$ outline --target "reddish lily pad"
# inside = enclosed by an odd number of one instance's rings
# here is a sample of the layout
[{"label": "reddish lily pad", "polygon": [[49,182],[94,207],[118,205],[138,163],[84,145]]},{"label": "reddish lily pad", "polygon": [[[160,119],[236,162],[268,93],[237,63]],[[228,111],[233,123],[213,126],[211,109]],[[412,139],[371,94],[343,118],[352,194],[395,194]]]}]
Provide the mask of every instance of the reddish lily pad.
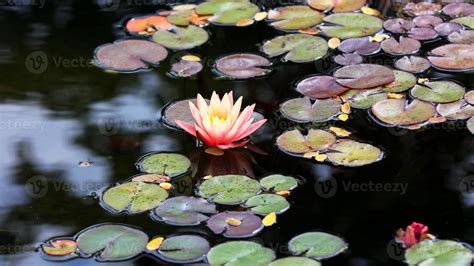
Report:
[{"label": "reddish lily pad", "polygon": [[436,109],[439,114],[447,118],[447,119],[456,120],[462,120],[467,119],[473,116],[474,116],[474,106],[468,103],[463,99],[462,99],[455,102],[443,104],[439,104]]},{"label": "reddish lily pad", "polygon": [[346,12],[351,12],[359,9],[363,7],[367,2],[366,0],[308,0],[308,5],[315,9],[323,11],[331,9],[330,10],[335,13]]},{"label": "reddish lily pad", "polygon": [[215,66],[217,71],[228,77],[242,79],[252,78],[261,76],[265,76],[272,71],[267,68],[262,68],[271,66],[272,64],[268,59],[262,56],[254,54],[244,53],[234,54],[222,57],[217,60]]},{"label": "reddish lily pad", "polygon": [[259,7],[248,0],[208,0],[198,5],[195,9],[195,12],[199,15],[205,16],[209,15],[212,16],[208,19],[211,23],[219,25],[236,25],[238,21],[245,19],[253,19],[254,15],[259,12]]},{"label": "reddish lily pad", "polygon": [[280,105],[280,111],[283,116],[291,120],[299,123],[318,122],[328,121],[334,117],[338,114],[340,110],[341,104],[336,101],[332,99],[318,99],[313,104],[307,96],[303,98],[297,98],[291,99],[287,101]]},{"label": "reddish lily pad", "polygon": [[166,49],[160,45],[146,40],[120,40],[110,44],[106,44],[101,46],[96,49],[94,59],[96,64],[100,67],[104,69],[120,72],[131,72],[143,69],[147,69],[153,65],[157,65],[166,58],[168,53]]},{"label": "reddish lily pad", "polygon": [[202,222],[206,221],[210,218],[206,214],[213,214],[217,212],[214,204],[210,203],[204,199],[200,198],[191,197],[183,196],[168,199],[155,209],[154,213],[159,220],[167,224],[178,226],[187,226],[198,225]]},{"label": "reddish lily pad", "polygon": [[336,142],[336,136],[333,134],[324,130],[314,129],[310,129],[305,137],[298,129],[293,129],[293,130],[285,132],[278,137],[276,141],[278,147],[282,150],[289,153],[296,154],[303,154],[308,152],[312,152],[327,149]]},{"label": "reddish lily pad", "polygon": [[412,38],[413,39],[425,41],[430,40],[432,40],[438,37],[438,33],[433,29],[432,28],[420,27],[414,27],[416,28],[412,28],[408,33],[408,37]]},{"label": "reddish lily pad", "polygon": [[431,56],[428,56],[428,60],[430,61],[432,65],[440,69],[445,70],[454,70],[452,71],[461,70],[470,70],[474,69],[474,45],[460,44],[447,44],[434,49],[430,53]]},{"label": "reddish lily pad", "polygon": [[376,17],[360,13],[338,13],[327,16],[323,20],[326,22],[335,25],[320,26],[320,29],[327,35],[331,37],[336,37],[340,39],[347,39],[352,38],[369,36],[374,34],[378,32],[382,29],[383,25],[383,21]]},{"label": "reddish lily pad", "polygon": [[444,14],[445,14],[452,17],[466,16],[473,15],[474,13],[474,5],[473,5],[469,3],[451,3],[445,6],[444,6],[442,10]]},{"label": "reddish lily pad", "polygon": [[421,57],[415,56],[404,56],[396,61],[394,65],[395,65],[396,68],[412,73],[421,73],[425,71],[429,68],[430,68],[430,62],[426,59]]},{"label": "reddish lily pad", "polygon": [[344,53],[354,53],[362,55],[372,55],[378,53],[380,50],[380,43],[378,42],[371,42],[370,43],[369,38],[350,38],[352,39],[347,39],[342,42],[338,47],[339,50]]},{"label": "reddish lily pad", "polygon": [[155,33],[152,38],[154,42],[158,43],[167,48],[175,50],[182,50],[191,49],[202,45],[208,41],[209,35],[207,31],[201,28],[196,26],[191,25],[186,27],[180,27],[174,26],[168,30],[160,30]]},{"label": "reddish lily pad", "polygon": [[400,126],[406,126],[415,124],[419,124],[425,122],[429,119],[435,115],[436,111],[434,105],[416,99],[409,103],[404,99],[388,99],[383,101],[378,102],[371,107],[371,110],[375,117],[382,122],[389,125]]},{"label": "reddish lily pad", "polygon": [[474,16],[467,16],[465,17],[461,17],[451,20],[451,22],[454,22],[463,25],[472,29],[474,29]]},{"label": "reddish lily pad", "polygon": [[411,3],[406,4],[404,8],[403,9],[404,12],[412,16],[429,15],[434,15],[438,13],[441,9],[442,7],[440,4],[436,3],[422,2],[418,3],[414,3],[410,2]]},{"label": "reddish lily pad", "polygon": [[286,30],[291,31],[303,29],[311,28],[321,23],[323,18],[325,15],[307,6],[301,5],[290,5],[292,6],[279,7],[275,9],[270,10],[268,14],[268,19],[271,23],[270,22],[270,26],[280,30]]},{"label": "reddish lily pad", "polygon": [[384,51],[385,52],[392,55],[405,55],[417,53],[421,47],[421,43],[418,40],[401,36],[398,42],[395,38],[391,38],[384,40],[381,44],[381,46]]},{"label": "reddish lily pad", "polygon": [[202,64],[199,62],[184,60],[182,60],[173,64],[172,65],[171,70],[173,75],[179,77],[189,77],[195,75],[200,72],[203,68]]},{"label": "reddish lily pad", "polygon": [[[207,226],[210,230],[216,234],[223,234],[224,237],[229,238],[244,238],[251,237],[259,233],[263,228],[262,220],[256,215],[250,212],[227,211],[215,215],[210,218],[207,222]],[[230,219],[234,219],[239,221],[240,223],[234,225],[228,222]]]},{"label": "reddish lily pad", "polygon": [[391,18],[393,19],[386,20],[383,25],[386,30],[395,33],[404,33],[415,27],[416,27],[416,25],[413,21],[404,19],[402,18]]},{"label": "reddish lily pad", "polygon": [[77,242],[73,240],[69,239],[54,239],[50,241],[49,241],[45,244],[41,246],[43,252],[48,255],[51,256],[59,257],[72,255],[76,252],[77,248]]},{"label": "reddish lily pad", "polygon": [[376,103],[383,100],[388,99],[387,92],[380,89],[379,87],[375,89],[361,90],[351,90],[340,96],[344,101],[349,102],[352,108],[361,109],[367,109]]},{"label": "reddish lily pad", "polygon": [[284,61],[301,62],[305,62],[317,60],[326,55],[328,48],[327,42],[322,38],[305,34],[289,34],[287,35],[279,36],[264,43],[262,49],[264,53],[271,57],[279,56],[285,54]]},{"label": "reddish lily pad", "polygon": [[356,89],[366,89],[375,87],[387,84],[393,82],[395,78],[393,71],[388,67],[372,64],[361,64],[357,65],[352,65],[343,67],[337,70],[334,75],[337,79],[336,81],[341,85],[345,87]]},{"label": "reddish lily pad", "polygon": [[166,30],[170,29],[173,25],[168,21],[166,17],[155,15],[146,15],[148,16],[135,17],[131,19],[126,23],[125,27],[129,33],[140,35],[150,35],[154,34],[157,30],[162,29]]},{"label": "reddish lily pad", "polygon": [[474,44],[474,30],[461,30],[458,32],[454,32],[450,34],[449,34],[448,38],[449,42],[457,44]]},{"label": "reddish lily pad", "polygon": [[334,62],[340,65],[346,66],[349,65],[354,65],[359,64],[363,62],[363,57],[357,54],[342,54],[338,55],[333,58]]},{"label": "reddish lily pad", "polygon": [[191,113],[189,105],[190,102],[196,105],[197,103],[196,99],[187,99],[185,100],[177,101],[170,104],[165,107],[162,112],[162,118],[164,123],[172,127],[176,128],[180,128],[174,121],[179,120],[190,123],[196,123]]},{"label": "reddish lily pad", "polygon": [[429,28],[433,28],[438,25],[442,23],[443,23],[443,19],[438,16],[430,15],[422,15],[414,18],[413,21],[417,27],[421,27],[421,28],[425,27]]},{"label": "reddish lily pad", "polygon": [[457,83],[449,81],[436,81],[432,82],[427,82],[422,85],[416,85],[411,91],[412,96],[423,101],[437,103],[446,103],[456,101],[460,99],[464,96],[465,92],[465,88]]},{"label": "reddish lily pad", "polygon": [[363,143],[352,140],[343,140],[331,146],[330,151],[327,152],[328,160],[334,164],[339,165],[351,167],[357,167],[375,163],[383,158],[383,152],[378,148],[370,144]]},{"label": "reddish lily pad", "polygon": [[349,90],[349,88],[341,86],[336,82],[336,78],[329,76],[322,76],[316,75],[318,76],[313,76],[306,78],[296,84],[296,91],[306,96],[310,97],[314,99],[322,99],[334,97]]},{"label": "reddish lily pad", "polygon": [[434,28],[437,33],[442,36],[447,36],[454,32],[458,32],[464,28],[459,24],[452,22],[446,22],[444,23],[439,24]]}]

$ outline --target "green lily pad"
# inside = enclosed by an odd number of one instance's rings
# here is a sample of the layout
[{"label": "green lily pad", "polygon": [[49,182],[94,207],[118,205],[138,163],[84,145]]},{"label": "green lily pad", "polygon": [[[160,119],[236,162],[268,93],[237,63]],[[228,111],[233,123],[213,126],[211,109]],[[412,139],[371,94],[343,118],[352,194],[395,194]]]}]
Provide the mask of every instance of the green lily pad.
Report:
[{"label": "green lily pad", "polygon": [[474,117],[471,117],[466,123],[466,125],[468,129],[471,133],[472,134],[474,134]]},{"label": "green lily pad", "polygon": [[339,114],[341,106],[341,104],[336,101],[332,99],[317,99],[313,104],[307,96],[303,98],[296,98],[288,100],[280,105],[280,111],[282,115],[286,118],[295,122],[301,123],[316,122],[322,122],[327,121],[333,118]]},{"label": "green lily pad", "polygon": [[469,71],[474,69],[474,45],[464,44],[447,44],[442,46],[441,46],[434,49],[428,54],[432,55],[427,57],[430,63],[439,69],[449,71]]},{"label": "green lily pad", "polygon": [[474,16],[464,16],[466,17],[462,17],[451,20],[451,22],[454,22],[468,27],[472,29],[474,29]]},{"label": "green lily pad", "polygon": [[168,224],[178,226],[187,226],[198,225],[202,222],[207,220],[210,218],[206,214],[212,214],[217,213],[215,205],[201,198],[183,196],[168,199],[155,209],[154,213],[158,219]]},{"label": "green lily pad", "polygon": [[386,85],[382,86],[383,91],[390,92],[402,92],[407,90],[411,88],[416,85],[416,76],[408,72],[398,70],[394,70],[395,79],[394,83],[397,85],[393,86],[388,86]]},{"label": "green lily pad", "polygon": [[210,245],[208,241],[204,238],[200,236],[194,235],[181,235],[164,239],[164,240],[157,251],[160,258],[168,262],[173,263],[179,264],[192,263],[200,261],[204,259],[206,254],[210,249]]},{"label": "green lily pad", "polygon": [[460,120],[467,119],[473,116],[474,116],[474,106],[467,103],[464,99],[460,99],[460,100],[451,103],[439,104],[436,109],[439,114],[447,118],[447,119],[456,120]]},{"label": "green lily pad", "polygon": [[359,109],[368,109],[376,103],[388,99],[387,93],[379,88],[375,89],[361,90],[351,90],[341,95],[341,98],[345,101],[349,103],[352,108]]},{"label": "green lily pad", "polygon": [[294,178],[290,176],[286,176],[277,174],[273,175],[271,175],[267,176],[260,180],[260,185],[267,190],[272,190],[277,192],[282,191],[288,191],[292,190],[298,186],[298,181]]},{"label": "green lily pad", "polygon": [[79,233],[76,240],[82,255],[87,256],[96,256],[97,260],[102,261],[117,261],[129,259],[143,252],[147,244],[149,238],[145,233],[137,229],[123,225],[117,224],[103,224],[94,226],[88,228]]},{"label": "green lily pad", "polygon": [[[215,215],[210,218],[207,223],[207,227],[215,234],[221,234],[227,238],[246,238],[254,236],[258,234],[264,227],[262,223],[262,219],[256,215],[251,212],[245,211],[226,211]],[[229,218],[239,222],[238,224],[233,224],[229,222]]]},{"label": "green lily pad", "polygon": [[354,89],[367,89],[391,83],[391,82],[395,81],[395,76],[393,70],[387,67],[379,65],[371,64],[361,64],[357,65],[353,65],[345,66],[335,71],[334,75],[337,79],[336,81],[342,86]]},{"label": "green lily pad", "polygon": [[299,255],[304,253],[304,257],[309,257],[315,259],[325,259],[330,258],[336,256],[348,248],[348,244],[344,240],[337,236],[330,234],[322,232],[309,232],[297,236],[290,240],[288,247],[291,252],[295,255]]},{"label": "green lily pad", "polygon": [[308,5],[315,9],[324,11],[327,10],[331,9],[331,11],[335,13],[344,12],[350,12],[355,11],[363,7],[367,2],[366,0],[307,0]]},{"label": "green lily pad", "polygon": [[382,122],[389,125],[402,126],[406,126],[425,122],[435,115],[436,111],[434,105],[416,99],[409,103],[404,99],[389,99],[382,101],[378,102],[372,106],[371,110],[375,117]]},{"label": "green lily pad", "polygon": [[216,203],[228,205],[236,205],[240,204],[244,201],[260,192],[260,186],[259,182],[246,176],[240,175],[223,175],[217,176],[203,182],[199,187],[199,194],[201,197],[209,199]]},{"label": "green lily pad", "polygon": [[208,41],[209,35],[207,31],[201,28],[196,26],[191,25],[186,27],[173,27],[169,30],[160,30],[155,33],[152,38],[153,41],[167,48],[175,50],[185,50],[194,48],[202,45]]},{"label": "green lily pad", "polygon": [[260,194],[262,195],[257,195],[249,199],[245,202],[244,207],[250,208],[253,213],[261,215],[266,215],[275,212],[276,214],[280,214],[286,211],[290,206],[287,200],[283,197],[279,195],[273,194]]},{"label": "green lily pad", "polygon": [[212,265],[238,266],[259,265],[266,265],[275,259],[275,255],[273,250],[264,247],[257,243],[252,242],[248,241],[233,241],[220,244],[212,248],[207,255],[208,262]]},{"label": "green lily pad", "polygon": [[172,177],[180,175],[186,173],[190,170],[191,164],[189,159],[183,155],[174,153],[152,153],[144,156],[138,160],[136,164],[138,169],[143,172],[148,173],[156,174],[165,175]]},{"label": "green lily pad", "polygon": [[259,12],[258,6],[252,3],[248,0],[209,0],[205,2],[198,5],[195,10],[198,15],[213,15],[209,20],[210,22],[215,24],[234,25],[240,20],[245,19],[252,19],[255,14]]},{"label": "green lily pad", "polygon": [[264,53],[271,57],[273,57],[285,54],[284,60],[298,63],[299,62],[306,62],[319,59],[327,54],[328,48],[327,42],[322,38],[305,34],[289,34],[277,37],[264,43],[262,48]]},{"label": "green lily pad", "polygon": [[382,30],[383,25],[383,21],[376,17],[360,13],[338,13],[325,17],[323,20],[328,23],[334,24],[335,25],[319,26],[322,32],[331,37],[336,37],[341,39],[345,39],[359,37],[363,37],[372,35]]},{"label": "green lily pad", "polygon": [[465,91],[464,87],[454,82],[448,81],[433,81],[431,82],[427,82],[423,85],[416,85],[411,91],[411,95],[416,98],[427,102],[440,103],[446,103],[456,101],[460,99],[464,96]]},{"label": "green lily pad", "polygon": [[115,212],[119,212],[126,211],[130,213],[140,213],[154,208],[161,204],[168,196],[168,192],[156,184],[152,184],[141,182],[128,182],[109,189],[105,191],[102,197],[102,200],[104,204]]},{"label": "green lily pad", "polygon": [[268,20],[271,21],[271,26],[277,29],[282,30],[294,30],[305,29],[313,27],[321,23],[323,18],[325,15],[307,6],[301,5],[290,5],[292,6],[279,7],[275,9],[270,10],[268,14]]},{"label": "green lily pad", "polygon": [[321,263],[315,260],[304,257],[285,257],[287,258],[282,258],[274,261],[269,264],[268,266],[292,266],[296,265],[301,266],[321,266]]},{"label": "green lily pad", "polygon": [[323,130],[315,129],[310,129],[305,137],[297,128],[293,130],[285,132],[277,138],[276,142],[278,147],[282,150],[290,153],[301,154],[322,150],[325,150],[332,146],[336,141],[336,136],[329,132]]},{"label": "green lily pad", "polygon": [[343,140],[333,145],[327,153],[328,159],[331,162],[336,165],[340,165],[352,167],[357,167],[366,165],[371,164],[378,161],[382,159],[383,153],[380,149],[372,145],[351,140]]},{"label": "green lily pad", "polygon": [[418,265],[429,266],[454,265],[458,266],[467,265],[465,266],[471,265],[471,262],[474,257],[472,251],[460,243],[448,240],[438,240],[434,241],[430,240],[425,240],[413,246],[406,250],[405,255],[406,262],[411,265]]}]

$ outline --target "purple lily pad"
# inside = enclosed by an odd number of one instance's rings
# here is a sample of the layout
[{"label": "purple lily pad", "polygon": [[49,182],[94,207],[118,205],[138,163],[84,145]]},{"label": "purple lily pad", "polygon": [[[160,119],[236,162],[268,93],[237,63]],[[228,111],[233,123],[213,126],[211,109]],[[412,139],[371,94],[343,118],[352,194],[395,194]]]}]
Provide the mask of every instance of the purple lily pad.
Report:
[{"label": "purple lily pad", "polygon": [[474,105],[474,90],[472,90],[467,92],[466,92],[464,96],[464,98],[466,101],[468,103],[472,105]]},{"label": "purple lily pad", "polygon": [[98,47],[95,52],[95,61],[98,66],[104,69],[120,72],[131,72],[148,68],[152,65],[156,65],[166,58],[168,53],[164,47],[156,43],[144,40],[120,40],[110,44],[106,44]]},{"label": "purple lily pad", "polygon": [[162,221],[167,224],[179,226],[185,226],[198,225],[202,222],[208,220],[209,217],[205,214],[213,214],[217,212],[215,205],[209,202],[202,198],[189,197],[185,196],[181,196],[168,199],[155,209],[154,214]]},{"label": "purple lily pad", "polygon": [[406,20],[402,18],[391,18],[393,19],[386,20],[384,23],[384,28],[388,31],[395,33],[404,33],[408,31],[412,28],[416,27],[416,25],[413,21],[409,20]]},{"label": "purple lily pad", "polygon": [[295,122],[299,123],[318,122],[322,122],[327,121],[337,116],[340,112],[341,104],[333,99],[317,99],[313,104],[307,96],[303,98],[297,98],[291,99],[286,101],[280,105],[280,111],[283,116],[288,119]]},{"label": "purple lily pad", "polygon": [[306,96],[310,97],[314,99],[322,99],[334,97],[343,93],[350,89],[342,86],[336,82],[336,77],[326,76],[312,76],[307,78],[306,78],[298,83],[296,87],[296,91]]},{"label": "purple lily pad", "polygon": [[421,47],[421,43],[417,40],[414,39],[401,36],[398,42],[395,38],[390,38],[383,41],[381,44],[382,49],[387,53],[391,54],[392,55],[403,55],[412,54],[418,52]]},{"label": "purple lily pad", "polygon": [[412,28],[408,33],[408,36],[411,38],[418,40],[430,40],[434,39],[438,37],[438,34],[434,29],[425,27],[414,27],[416,28]]},{"label": "purple lily pad", "polygon": [[474,14],[474,5],[473,5],[469,3],[451,3],[442,8],[443,13],[449,16],[453,17],[464,16],[468,16]]},{"label": "purple lily pad", "polygon": [[424,2],[416,3],[410,2],[404,6],[403,11],[408,14],[412,16],[429,15],[434,15],[438,13],[441,9],[441,4],[435,3]]},{"label": "purple lily pad", "polygon": [[402,126],[406,126],[425,122],[436,114],[435,105],[418,100],[413,100],[410,104],[404,99],[387,99],[376,103],[370,108],[375,117],[382,122],[389,125]]},{"label": "purple lily pad", "polygon": [[350,53],[351,54],[342,54],[338,55],[333,58],[334,62],[340,65],[346,66],[348,65],[352,65],[359,64],[363,62],[363,57],[358,54],[354,54]]},{"label": "purple lily pad", "polygon": [[352,39],[347,39],[342,42],[338,47],[339,50],[344,53],[354,53],[362,55],[371,55],[376,53],[380,51],[380,43],[376,42],[370,42],[368,38],[350,38]]},{"label": "purple lily pad", "polygon": [[187,99],[185,100],[177,101],[170,104],[165,107],[162,112],[162,118],[164,123],[172,127],[176,128],[180,128],[174,121],[179,120],[190,123],[196,123],[190,111],[189,102],[191,102],[196,105],[197,103],[196,99]]},{"label": "purple lily pad", "polygon": [[451,43],[462,44],[474,44],[474,30],[460,30],[459,32],[455,32],[451,33],[448,37],[448,39]]},{"label": "purple lily pad", "polygon": [[464,28],[459,24],[452,22],[446,22],[444,23],[439,24],[433,29],[441,36],[447,36],[454,32],[458,32]]},{"label": "purple lily pad", "polygon": [[470,70],[474,69],[474,45],[460,44],[447,44],[434,49],[430,52],[431,56],[428,56],[428,60],[436,67],[445,70],[452,70],[456,71],[463,70]]},{"label": "purple lily pad", "polygon": [[423,16],[418,16],[413,19],[413,21],[416,25],[418,27],[425,27],[432,28],[442,23],[443,23],[443,19],[438,16],[430,15],[421,15]]},{"label": "purple lily pad", "polygon": [[462,120],[467,119],[473,116],[474,116],[474,106],[468,103],[464,99],[460,99],[460,100],[451,103],[439,104],[438,105],[436,109],[439,114],[447,118],[447,119],[456,120]]},{"label": "purple lily pad", "polygon": [[[207,226],[210,230],[216,234],[223,234],[224,237],[229,238],[244,238],[253,236],[259,233],[263,228],[263,226],[261,218],[254,214],[250,212],[227,211],[215,215],[210,218],[207,222]],[[239,225],[231,225],[228,221],[230,219],[235,219],[241,222]]]},{"label": "purple lily pad", "polygon": [[421,57],[415,56],[404,56],[396,61],[394,65],[398,69],[413,73],[421,73],[427,70],[430,66],[430,62],[426,59]]},{"label": "purple lily pad", "polygon": [[183,60],[180,61],[173,64],[172,65],[171,70],[173,74],[179,77],[189,77],[194,75],[200,72],[203,68],[202,64],[199,62]]},{"label": "purple lily pad", "polygon": [[334,75],[337,79],[336,81],[342,86],[354,89],[366,89],[375,87],[387,84],[393,82],[395,78],[393,70],[387,67],[373,64],[360,64],[358,65],[352,65],[343,67],[337,70]]},{"label": "purple lily pad", "polygon": [[270,73],[270,70],[262,67],[269,67],[272,63],[266,58],[260,55],[244,53],[234,54],[223,57],[217,60],[216,65],[216,69],[221,73],[229,77],[243,79],[257,77],[266,75]]}]

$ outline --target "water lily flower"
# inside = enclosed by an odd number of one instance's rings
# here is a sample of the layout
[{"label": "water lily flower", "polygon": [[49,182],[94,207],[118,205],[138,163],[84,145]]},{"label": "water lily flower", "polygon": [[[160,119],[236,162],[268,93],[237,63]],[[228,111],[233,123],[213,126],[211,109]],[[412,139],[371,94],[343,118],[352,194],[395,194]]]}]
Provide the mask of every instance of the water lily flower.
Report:
[{"label": "water lily flower", "polygon": [[266,122],[266,118],[254,123],[252,115],[255,105],[247,106],[241,113],[242,96],[234,103],[232,92],[224,94],[222,99],[213,91],[209,105],[199,93],[197,97],[197,107],[191,101],[189,104],[192,115],[195,121],[195,125],[190,123],[178,120],[175,121],[182,129],[201,140],[209,147],[215,147],[222,150],[244,146],[250,141],[247,137],[254,132]]},{"label": "water lily flower", "polygon": [[407,226],[405,232],[401,227],[397,232],[397,241],[401,243],[407,248],[412,246],[426,239],[434,239],[434,236],[428,233],[428,226],[425,225],[420,223],[414,222],[413,223]]}]

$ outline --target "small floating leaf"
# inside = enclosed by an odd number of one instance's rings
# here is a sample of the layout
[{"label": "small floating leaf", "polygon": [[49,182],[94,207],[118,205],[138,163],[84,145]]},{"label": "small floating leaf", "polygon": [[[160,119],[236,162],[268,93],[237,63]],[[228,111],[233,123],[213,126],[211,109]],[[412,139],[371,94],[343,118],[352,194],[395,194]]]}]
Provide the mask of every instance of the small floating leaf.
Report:
[{"label": "small floating leaf", "polygon": [[328,148],[336,142],[336,137],[332,134],[326,131],[322,130],[314,129],[310,129],[307,136],[303,136],[303,135],[299,130],[295,129],[293,130],[284,132],[283,134],[278,137],[276,141],[279,148],[287,152],[299,154],[303,154],[308,152],[312,152],[320,150],[324,150]]},{"label": "small floating leaf", "polygon": [[254,242],[248,241],[230,241],[216,246],[212,248],[207,255],[208,262],[212,265],[222,265],[243,266],[247,266],[251,264],[256,265],[266,265],[275,259],[275,255],[272,249],[263,247],[259,244]]},{"label": "small floating leaf", "polygon": [[235,205],[239,204],[260,192],[260,186],[259,182],[246,176],[240,175],[223,175],[219,176],[214,176],[212,179],[206,180],[199,186],[199,195],[204,198],[207,198],[211,200],[216,203],[231,205]]},{"label": "small floating leaf", "polygon": [[405,95],[404,94],[394,93],[389,92],[388,94],[387,92],[387,97],[390,99],[400,99],[405,98]]},{"label": "small floating leaf", "polygon": [[284,60],[294,62],[306,62],[316,60],[326,55],[328,48],[326,41],[322,38],[305,34],[289,34],[287,35],[279,36],[264,43],[262,49],[264,53],[271,57],[279,56],[285,54]]},{"label": "small floating leaf", "polygon": [[280,105],[280,111],[283,116],[291,120],[299,123],[316,122],[321,122],[329,120],[333,118],[339,114],[340,110],[341,104],[336,101],[332,99],[319,99],[312,103],[310,99],[306,97],[302,98],[297,98],[291,99],[285,102]]},{"label": "small floating leaf", "polygon": [[191,197],[183,196],[168,199],[155,209],[155,213],[160,220],[170,225],[183,226],[199,225],[201,222],[209,220],[207,214],[213,214],[217,212],[214,204],[210,203],[204,199],[200,198]]},{"label": "small floating leaf", "polygon": [[348,244],[342,239],[334,235],[322,232],[311,232],[299,235],[290,240],[288,247],[291,252],[295,255],[299,255],[304,253],[304,256],[319,260],[324,259],[330,258],[336,256],[348,248]]},{"label": "small floating leaf", "polygon": [[406,262],[411,265],[464,265],[466,266],[471,265],[471,262],[474,257],[472,251],[460,243],[448,240],[438,240],[434,241],[430,240],[425,240],[406,250],[405,255]]},{"label": "small floating leaf", "polygon": [[234,226],[240,226],[242,223],[242,221],[238,219],[232,218],[228,218],[224,221],[228,224]]},{"label": "small floating leaf", "polygon": [[298,186],[298,183],[296,179],[290,176],[286,176],[277,174],[273,175],[271,175],[267,176],[260,180],[260,185],[267,190],[273,189],[275,191],[285,191],[292,190]]},{"label": "small floating leaf", "polygon": [[341,111],[346,114],[349,114],[351,112],[350,105],[349,103],[344,103],[341,107]]},{"label": "small floating leaf", "polygon": [[148,243],[146,246],[146,249],[150,251],[153,251],[158,249],[161,245],[164,239],[163,237],[159,237],[155,238],[149,242]]},{"label": "small floating leaf", "polygon": [[329,130],[335,133],[337,136],[342,137],[346,137],[350,135],[352,133],[342,128],[336,127],[330,127]]},{"label": "small floating leaf", "polygon": [[374,36],[369,38],[369,42],[375,43],[373,42],[379,43],[389,38],[390,38],[390,36],[385,34],[378,34]]},{"label": "small floating leaf", "polygon": [[320,29],[327,35],[331,37],[336,37],[340,39],[345,39],[359,37],[369,36],[374,34],[378,32],[382,29],[383,24],[382,20],[376,17],[360,13],[340,13],[338,14],[333,14],[326,17],[323,20],[328,23],[334,24],[336,25],[320,26]]},{"label": "small floating leaf", "polygon": [[191,164],[189,159],[183,155],[175,153],[153,153],[144,156],[138,160],[136,164],[140,171],[147,173],[157,174],[164,175],[172,177],[183,174],[189,171]]},{"label": "small floating leaf", "polygon": [[160,183],[159,186],[164,189],[167,190],[169,190],[173,187],[172,184],[171,184],[167,182],[162,182],[164,183]]},{"label": "small floating leaf", "polygon": [[265,216],[263,220],[262,219],[262,224],[266,227],[268,227],[274,225],[276,223],[277,217],[275,212],[272,212]]},{"label": "small floating leaf", "polygon": [[364,143],[357,142],[352,140],[345,140],[337,143],[333,145],[327,153],[328,159],[331,162],[337,165],[340,165],[352,167],[356,167],[370,164],[379,161],[382,157],[383,153],[380,149],[372,145]]},{"label": "small floating leaf", "polygon": [[204,258],[206,254],[210,249],[210,245],[208,241],[204,238],[200,236],[194,235],[181,235],[170,237],[165,239],[161,245],[158,250],[159,257],[164,260],[172,263],[181,264],[191,263],[200,261]]},{"label": "small floating leaf", "polygon": [[324,162],[328,157],[328,155],[326,154],[319,154],[319,153],[315,156],[315,160],[319,162]]},{"label": "small floating leaf", "polygon": [[337,70],[334,75],[337,79],[336,81],[342,86],[351,88],[356,89],[366,89],[371,88],[390,83],[395,81],[395,76],[392,69],[387,67],[378,65],[370,64],[361,64],[355,65],[345,66]]},{"label": "small floating leaf", "polygon": [[180,77],[189,77],[195,75],[200,72],[203,68],[203,66],[200,62],[194,61],[182,60],[180,61],[172,64],[171,70],[173,75]]},{"label": "small floating leaf", "polygon": [[365,6],[361,8],[361,11],[365,14],[373,16],[380,16],[380,14],[381,14],[379,10],[375,9]]},{"label": "small floating leaf", "polygon": [[268,13],[266,12],[257,12],[259,13],[255,14],[254,19],[255,21],[259,21],[263,20],[267,17]]},{"label": "small floating leaf", "polygon": [[64,256],[69,255],[75,253],[75,252],[77,248],[77,244],[75,241],[66,239],[56,239],[47,243],[47,245],[42,247],[44,253],[51,256]]},{"label": "small floating leaf", "polygon": [[226,56],[220,58],[216,61],[215,68],[221,73],[229,77],[242,79],[251,78],[268,75],[272,71],[263,67],[271,67],[271,62],[266,58],[256,54],[242,53],[239,54],[234,54]]},{"label": "small floating leaf", "polygon": [[[216,234],[222,234],[228,238],[244,238],[253,236],[259,233],[263,228],[262,224],[262,220],[257,216],[249,212],[226,211],[213,216],[207,221],[207,225],[210,230]],[[239,223],[233,221],[235,220],[241,221]]]},{"label": "small floating leaf", "polygon": [[187,61],[192,61],[197,62],[201,61],[200,57],[193,55],[184,55],[186,56],[182,56],[181,59]]},{"label": "small floating leaf", "polygon": [[339,120],[343,121],[347,121],[349,118],[350,117],[346,114],[340,114],[338,117]]},{"label": "small floating leaf", "polygon": [[321,263],[315,260],[304,257],[286,257],[274,261],[269,264],[268,266],[292,266],[296,265],[303,266],[321,266]]},{"label": "small floating leaf", "polygon": [[341,43],[341,40],[339,38],[333,37],[328,40],[328,47],[332,49],[336,49]]},{"label": "small floating leaf", "polygon": [[173,27],[169,30],[160,30],[155,33],[152,37],[153,41],[167,48],[177,50],[184,50],[194,48],[200,46],[208,41],[209,35],[207,31],[201,28],[196,26],[191,25],[186,27]]},{"label": "small floating leaf", "polygon": [[283,197],[279,195],[273,194],[261,194],[253,197],[247,200],[243,206],[250,209],[253,213],[260,215],[267,215],[273,213],[281,214],[287,210],[290,206],[287,200]]},{"label": "small floating leaf", "polygon": [[244,19],[241,19],[236,22],[236,26],[243,27],[250,25],[254,23],[254,20],[252,19],[246,18],[242,18]]}]

